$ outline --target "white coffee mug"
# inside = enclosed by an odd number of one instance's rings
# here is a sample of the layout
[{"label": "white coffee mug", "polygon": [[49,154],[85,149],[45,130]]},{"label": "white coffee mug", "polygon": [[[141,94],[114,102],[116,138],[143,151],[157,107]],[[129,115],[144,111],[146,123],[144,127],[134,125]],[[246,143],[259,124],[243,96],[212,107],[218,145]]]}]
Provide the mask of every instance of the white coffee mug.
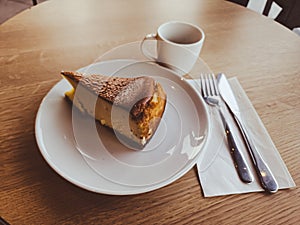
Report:
[{"label": "white coffee mug", "polygon": [[[203,44],[205,37],[203,30],[197,26],[189,23],[176,21],[173,21],[162,24],[159,27],[156,34],[147,34],[141,43],[141,50],[144,55],[148,58],[157,62],[174,70],[183,74],[189,73],[192,69],[200,54]],[[157,56],[153,56],[146,50],[144,42],[148,40],[156,40]]]}]

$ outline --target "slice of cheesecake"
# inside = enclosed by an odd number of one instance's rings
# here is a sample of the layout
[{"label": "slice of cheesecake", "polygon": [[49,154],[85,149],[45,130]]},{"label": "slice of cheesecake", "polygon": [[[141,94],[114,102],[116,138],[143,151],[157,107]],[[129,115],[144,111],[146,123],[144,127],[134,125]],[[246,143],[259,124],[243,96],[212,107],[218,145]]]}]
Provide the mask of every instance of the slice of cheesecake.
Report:
[{"label": "slice of cheesecake", "polygon": [[72,102],[75,107],[79,109],[82,113],[86,113],[93,117],[103,125],[112,129],[125,138],[125,142],[131,145],[132,142],[141,147],[145,146],[155,132],[158,126],[165,109],[166,101],[166,95],[161,85],[150,77],[145,76],[130,78],[112,77],[101,75],[86,75],[76,72],[64,72],[60,72],[66,80],[74,87],[69,91],[65,93],[66,98]]}]

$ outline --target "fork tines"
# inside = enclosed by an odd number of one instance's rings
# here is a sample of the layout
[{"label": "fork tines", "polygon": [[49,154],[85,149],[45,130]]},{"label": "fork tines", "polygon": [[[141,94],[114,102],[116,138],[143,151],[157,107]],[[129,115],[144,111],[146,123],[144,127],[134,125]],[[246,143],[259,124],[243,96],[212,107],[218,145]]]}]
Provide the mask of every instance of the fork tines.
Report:
[{"label": "fork tines", "polygon": [[219,96],[219,91],[217,85],[216,79],[214,74],[212,73],[208,74],[201,74],[200,76],[201,84],[201,88],[204,99],[205,98],[209,96]]}]

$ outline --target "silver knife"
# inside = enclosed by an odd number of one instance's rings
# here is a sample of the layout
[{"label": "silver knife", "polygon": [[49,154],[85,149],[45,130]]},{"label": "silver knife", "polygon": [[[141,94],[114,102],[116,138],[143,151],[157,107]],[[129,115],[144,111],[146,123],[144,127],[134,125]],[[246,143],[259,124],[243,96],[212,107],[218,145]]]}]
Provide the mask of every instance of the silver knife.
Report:
[{"label": "silver knife", "polygon": [[229,83],[225,75],[223,74],[218,74],[217,78],[219,90],[222,97],[229,109],[233,115],[240,129],[245,141],[249,151],[261,184],[263,188],[267,191],[271,193],[275,193],[278,189],[278,185],[276,180],[270,169],[266,163],[257,149],[250,136],[246,129],[241,117],[240,110],[233,92]]}]

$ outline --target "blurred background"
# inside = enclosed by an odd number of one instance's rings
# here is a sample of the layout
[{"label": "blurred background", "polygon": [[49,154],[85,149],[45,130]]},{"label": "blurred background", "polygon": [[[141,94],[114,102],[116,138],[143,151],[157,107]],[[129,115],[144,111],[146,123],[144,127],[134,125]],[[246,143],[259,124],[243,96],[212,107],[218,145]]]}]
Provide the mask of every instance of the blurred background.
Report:
[{"label": "blurred background", "polygon": [[[266,15],[270,9],[272,3],[274,2],[280,6],[282,10],[279,14],[274,20],[278,22],[290,29],[292,29],[296,27],[300,27],[300,0],[266,0],[266,5],[263,14]],[[36,5],[44,2],[47,0],[0,0],[0,24],[19,13]],[[246,7],[249,1],[250,0],[226,0]],[[255,0],[258,1],[263,1],[261,0]]]},{"label": "blurred background", "polygon": [[0,24],[4,22],[10,18],[23,11],[24,10],[28,9],[39,3],[41,3],[45,1],[46,0],[0,0]]},{"label": "blurred background", "polygon": [[[279,14],[274,20],[289,28],[290,29],[297,28],[295,27],[300,27],[300,0],[266,0],[266,5],[263,12],[264,16],[265,14],[266,16],[273,2],[279,5],[282,9],[282,10]],[[229,0],[227,1],[233,2],[246,7],[248,4],[249,0]],[[258,1],[264,1],[262,0],[255,0]]]}]

